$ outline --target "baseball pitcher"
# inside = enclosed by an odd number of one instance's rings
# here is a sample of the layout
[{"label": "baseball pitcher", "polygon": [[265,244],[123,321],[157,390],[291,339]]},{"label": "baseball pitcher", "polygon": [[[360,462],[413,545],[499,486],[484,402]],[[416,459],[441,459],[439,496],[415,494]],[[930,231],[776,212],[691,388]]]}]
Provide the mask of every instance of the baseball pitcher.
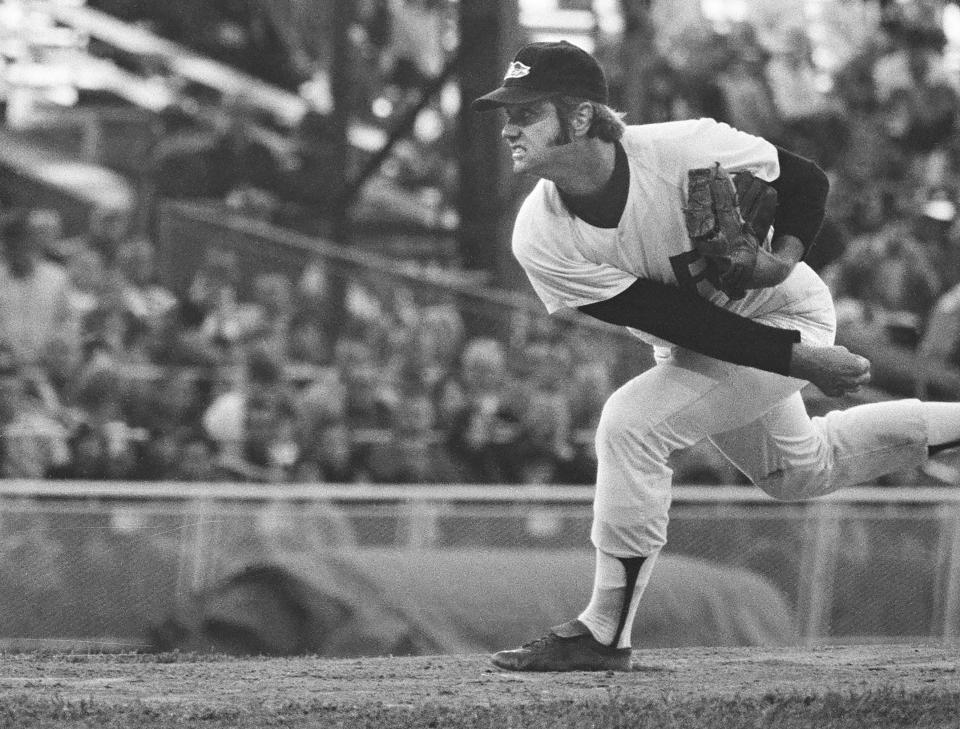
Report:
[{"label": "baseball pitcher", "polygon": [[592,534],[597,559],[592,597],[580,615],[527,645],[493,655],[497,667],[521,671],[630,670],[631,630],[639,602],[666,537],[671,488],[670,452],[708,439],[759,488],[779,500],[808,499],[922,463],[930,452],[960,443],[960,404],[905,400],[859,406],[811,419],[799,392],[809,380],[831,396],[855,390],[869,381],[869,362],[833,344],[836,320],[828,287],[803,260],[822,223],[829,182],[817,165],[759,138],[710,119],[627,126],[608,105],[604,72],[590,54],[567,42],[528,44],[517,53],[500,87],[472,103],[477,111],[502,110],[505,122],[501,135],[510,147],[514,171],[541,178],[518,212],[513,234],[513,251],[548,312],[571,307],[604,321],[626,326],[655,347],[656,365],[623,385],[606,402],[595,436],[598,465]]}]

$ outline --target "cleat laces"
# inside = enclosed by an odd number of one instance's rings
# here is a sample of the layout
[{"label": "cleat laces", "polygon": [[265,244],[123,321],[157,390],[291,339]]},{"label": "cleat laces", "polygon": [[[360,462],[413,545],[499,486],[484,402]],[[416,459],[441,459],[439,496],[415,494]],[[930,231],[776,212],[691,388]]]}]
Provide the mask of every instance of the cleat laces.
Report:
[{"label": "cleat laces", "polygon": [[553,642],[556,637],[552,634],[547,634],[538,638],[528,642],[522,645],[520,648],[530,650],[539,648]]}]

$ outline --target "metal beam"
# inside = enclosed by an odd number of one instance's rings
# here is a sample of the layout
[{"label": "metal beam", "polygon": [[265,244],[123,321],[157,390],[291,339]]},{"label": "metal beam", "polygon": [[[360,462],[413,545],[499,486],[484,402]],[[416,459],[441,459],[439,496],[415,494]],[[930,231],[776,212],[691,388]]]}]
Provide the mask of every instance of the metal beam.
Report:
[{"label": "metal beam", "polygon": [[458,239],[462,261],[467,269],[487,271],[502,281],[509,258],[508,239],[512,181],[505,149],[500,139],[500,120],[497,114],[472,112],[470,101],[501,84],[505,69],[519,45],[519,12],[516,0],[460,0],[459,11],[461,64],[460,69],[461,108],[458,129],[458,148],[460,163],[460,188],[459,199],[460,227]]}]

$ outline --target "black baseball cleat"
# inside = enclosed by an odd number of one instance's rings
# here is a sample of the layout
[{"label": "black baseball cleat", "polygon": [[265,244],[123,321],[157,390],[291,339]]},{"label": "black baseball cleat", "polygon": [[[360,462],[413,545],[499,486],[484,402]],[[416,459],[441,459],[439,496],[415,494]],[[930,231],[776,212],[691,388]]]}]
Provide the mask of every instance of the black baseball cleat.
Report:
[{"label": "black baseball cleat", "polygon": [[517,671],[545,672],[564,671],[631,671],[631,648],[620,649],[607,646],[597,641],[586,626],[578,620],[573,620],[550,629],[550,634],[515,649],[498,652],[492,656],[492,663],[502,669]]}]

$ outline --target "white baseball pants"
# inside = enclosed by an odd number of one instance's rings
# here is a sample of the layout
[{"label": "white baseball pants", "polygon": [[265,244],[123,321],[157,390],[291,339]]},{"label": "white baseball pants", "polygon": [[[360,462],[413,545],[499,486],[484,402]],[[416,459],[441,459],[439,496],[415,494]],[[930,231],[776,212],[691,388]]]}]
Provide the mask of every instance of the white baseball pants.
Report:
[{"label": "white baseball pants", "polygon": [[[598,549],[619,557],[644,556],[657,552],[666,542],[672,471],[666,463],[671,452],[707,438],[758,487],[778,500],[804,500],[920,464],[926,459],[927,433],[919,400],[905,400],[858,406],[810,419],[800,394],[803,381],[713,359],[676,347],[664,359],[614,392],[605,405],[596,433],[598,466],[592,541]],[[832,344],[834,334],[834,313],[828,289],[805,265],[791,288],[799,295],[773,303],[775,307],[754,317],[771,325],[799,329],[805,343]]]}]

